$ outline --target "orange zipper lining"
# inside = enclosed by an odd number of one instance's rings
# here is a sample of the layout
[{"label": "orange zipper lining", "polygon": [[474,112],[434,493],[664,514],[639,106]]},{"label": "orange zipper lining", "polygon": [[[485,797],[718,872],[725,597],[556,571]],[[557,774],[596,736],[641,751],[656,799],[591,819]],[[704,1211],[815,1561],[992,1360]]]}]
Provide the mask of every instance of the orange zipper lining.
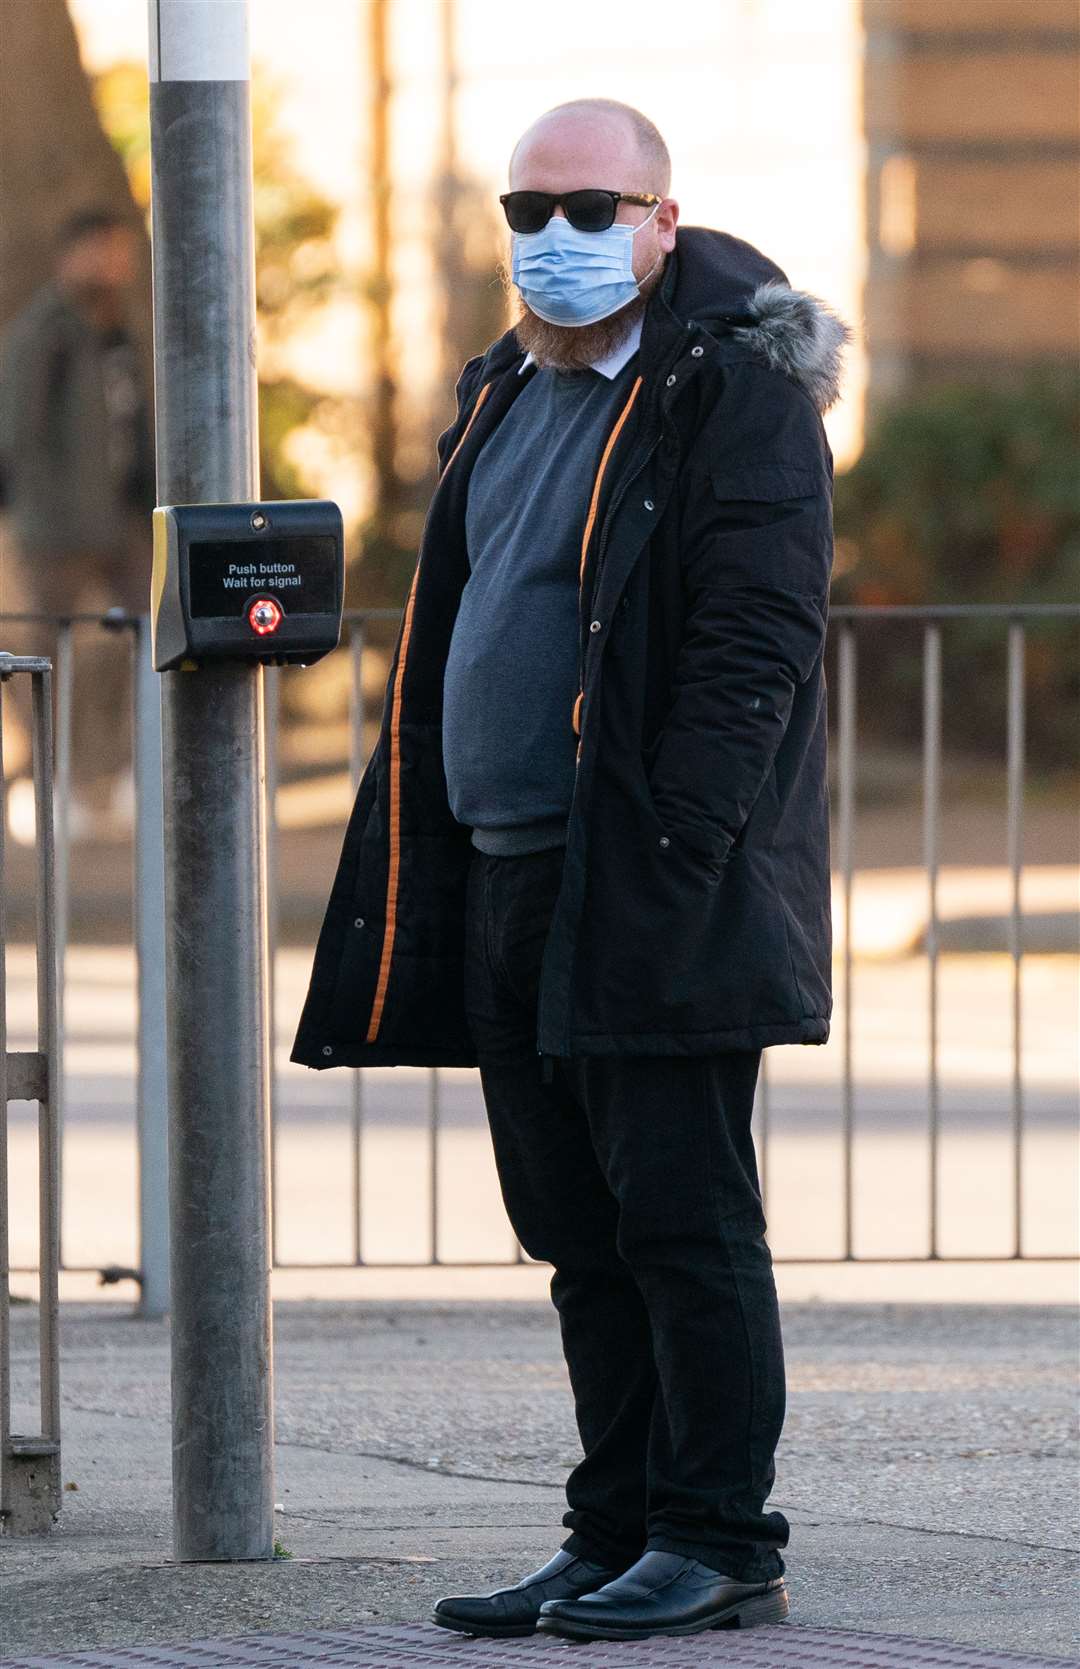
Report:
[{"label": "orange zipper lining", "polygon": [[464,443],[479,412],[492,386],[490,382],[484,385],[481,389],[465,429],[439,477],[440,481],[453,462]]},{"label": "orange zipper lining", "polygon": [[[400,869],[400,715],[402,694],[420,564],[417,562],[406,607],[399,660],[391,700],[389,802],[389,830],[390,848],[387,894],[386,923],[375,995],[366,1037],[368,1043],[374,1042],[378,1033],[384,1008],[396,931],[397,900]],[[596,476],[583,538],[579,575],[579,595],[584,576],[589,543],[595,522],[604,475],[612,452],[637,397],[642,381],[639,375],[607,441]],[[481,389],[465,429],[439,477],[441,481],[460,451],[491,388],[488,382]],[[573,710],[573,729],[580,736],[580,719],[583,691],[579,691]]]},{"label": "orange zipper lining", "polygon": [[[597,512],[603,479],[610,456],[636,399],[642,383],[640,374],[636,379],[628,399],[613,428],[602,455],[594,485],[582,543],[579,576],[579,597],[584,578],[588,550]],[[581,735],[581,711],[583,700],[583,690],[579,690],[572,712],[572,726],[575,734]],[[577,753],[580,758],[580,742]]]},{"label": "orange zipper lining", "polygon": [[[415,569],[405,610],[400,653],[391,699],[389,798],[389,863],[384,934],[377,984],[366,1037],[368,1043],[375,1042],[380,1026],[385,1002],[395,938],[400,861],[400,722],[402,694],[420,564],[418,560]],[[463,445],[491,387],[490,381],[481,389],[465,429],[439,477],[441,482]]]}]

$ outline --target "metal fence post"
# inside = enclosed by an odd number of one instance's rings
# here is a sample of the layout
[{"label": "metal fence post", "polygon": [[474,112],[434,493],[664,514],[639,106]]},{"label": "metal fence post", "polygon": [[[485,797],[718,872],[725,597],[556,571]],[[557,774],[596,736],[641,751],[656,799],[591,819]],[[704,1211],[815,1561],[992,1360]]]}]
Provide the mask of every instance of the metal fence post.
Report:
[{"label": "metal fence post", "polygon": [[839,697],[838,706],[838,848],[844,900],[843,956],[844,1021],[842,1068],[843,1218],[843,1258],[850,1261],[854,1256],[854,1202],[853,1151],[854,1119],[853,1050],[854,1036],[853,921],[855,854],[856,794],[857,649],[854,622],[845,619],[839,631],[838,650]]},{"label": "metal fence post", "polygon": [[67,960],[70,918],[70,884],[72,741],[74,701],[74,622],[67,617],[57,622],[55,667],[53,672],[55,713],[53,819],[55,850],[55,929],[58,976],[58,1028],[61,1050],[56,1082],[53,1088],[54,1105],[61,1132],[61,1140],[58,1159],[61,1195],[62,1186],[65,1067],[63,1040],[65,1036],[64,1012],[67,978]]},{"label": "metal fence post", "polygon": [[[365,640],[363,620],[357,620],[351,626],[348,648],[350,660],[349,707],[349,762],[351,786],[354,794],[358,788],[364,768],[364,710],[363,661]],[[350,1072],[350,1100],[352,1163],[352,1213],[353,1261],[358,1266],[363,1265],[363,1158],[364,1092],[363,1069],[357,1068]]]},{"label": "metal fence post", "polygon": [[1021,960],[1023,953],[1021,884],[1023,857],[1023,807],[1025,732],[1025,628],[1022,618],[1009,621],[1007,645],[1007,836],[1011,891],[1008,939],[1012,982],[1012,1076],[1011,1121],[1013,1184],[1013,1257],[1024,1256],[1024,1141],[1025,1112],[1022,1070],[1022,985]]},{"label": "metal fence post", "polygon": [[[57,1096],[60,1074],[57,941],[56,936],[56,856],[53,821],[52,670],[48,659],[0,655],[0,701],[4,682],[15,673],[32,677],[32,742],[36,843],[36,889],[37,1049],[30,1052],[7,1052],[5,968],[5,899],[4,850],[6,823],[2,745],[2,706],[0,710],[0,1535],[33,1535],[47,1532],[62,1507],[59,1391],[60,1129]],[[32,1099],[38,1103],[39,1347],[40,1434],[14,1434],[10,1428],[9,1263],[7,1148],[7,1101]]]},{"label": "metal fence post", "polygon": [[134,905],[138,1011],[137,1114],[140,1291],[136,1313],[147,1320],[165,1315],[170,1305],[169,1254],[168,1121],[165,1018],[165,952],[163,791],[160,691],[153,667],[149,616],[139,616],[134,629],[134,706],[133,723],[135,796]]},{"label": "metal fence post", "polygon": [[928,919],[926,937],[928,965],[928,1210],[929,1217],[928,1258],[939,1258],[940,1127],[939,1010],[939,836],[941,809],[942,694],[941,626],[934,621],[924,626],[923,815],[924,862],[928,884]]}]

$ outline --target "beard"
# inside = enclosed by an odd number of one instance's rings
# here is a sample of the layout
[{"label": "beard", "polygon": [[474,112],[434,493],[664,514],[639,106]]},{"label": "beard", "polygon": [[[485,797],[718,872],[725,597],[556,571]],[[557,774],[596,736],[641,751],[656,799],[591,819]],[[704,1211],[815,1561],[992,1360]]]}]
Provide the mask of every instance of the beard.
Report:
[{"label": "beard", "polygon": [[[590,325],[566,326],[543,321],[524,301],[519,299],[519,310],[512,327],[517,342],[524,351],[531,352],[538,366],[565,372],[581,371],[615,351],[623,344],[644,313],[650,296],[662,279],[667,260],[643,282],[639,294],[616,312]],[[508,296],[517,293],[505,263],[500,263],[499,275]]]}]

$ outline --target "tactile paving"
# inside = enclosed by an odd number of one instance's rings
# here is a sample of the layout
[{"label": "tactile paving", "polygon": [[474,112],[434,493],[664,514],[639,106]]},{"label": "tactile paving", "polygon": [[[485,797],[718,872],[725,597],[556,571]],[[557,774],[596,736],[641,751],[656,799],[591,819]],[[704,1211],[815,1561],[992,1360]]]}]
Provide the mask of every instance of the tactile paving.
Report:
[{"label": "tactile paving", "polygon": [[227,1669],[231,1666],[257,1666],[261,1669],[294,1669],[306,1665],[332,1665],[344,1669],[434,1669],[438,1666],[484,1669],[505,1669],[524,1664],[525,1669],[567,1669],[568,1654],[580,1654],[581,1669],[699,1669],[712,1665],[730,1665],[742,1669],[908,1669],[1061,1669],[1064,1659],[1031,1656],[897,1634],[883,1634],[782,1623],[740,1631],[722,1630],[685,1637],[661,1637],[634,1643],[596,1642],[577,1644],[537,1636],[503,1642],[455,1636],[425,1624],[251,1635],[155,1646],[119,1647],[3,1660],[5,1669],[123,1669],[127,1665],[174,1666],[184,1669]]}]

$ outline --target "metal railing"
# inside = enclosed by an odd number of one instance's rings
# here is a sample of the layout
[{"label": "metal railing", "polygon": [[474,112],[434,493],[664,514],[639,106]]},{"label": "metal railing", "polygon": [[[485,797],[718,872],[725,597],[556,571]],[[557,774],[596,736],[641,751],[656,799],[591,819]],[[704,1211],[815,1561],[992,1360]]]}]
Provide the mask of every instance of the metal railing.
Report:
[{"label": "metal railing", "polygon": [[[853,1090],[855,1078],[852,1059],[854,996],[852,925],[855,835],[857,628],[860,619],[922,620],[923,624],[923,860],[928,880],[927,956],[929,973],[927,1089],[929,1234],[927,1250],[918,1261],[941,1260],[939,1210],[939,1161],[941,1134],[939,1042],[939,870],[942,740],[942,621],[959,618],[997,619],[1007,626],[1006,746],[1006,834],[1011,897],[1007,948],[1012,962],[1011,1113],[1012,1259],[1024,1259],[1023,1178],[1025,1111],[1022,1070],[1021,901],[1025,725],[1024,676],[1027,619],[1080,618],[1080,605],[836,605],[829,613],[839,630],[838,744],[838,830],[845,903],[843,945],[844,1070],[842,1079],[844,1252],[836,1261],[856,1261],[853,1250]],[[949,1253],[949,1262],[968,1261],[963,1254]],[[1066,1260],[1076,1254],[1053,1254]]]},{"label": "metal railing", "polygon": [[[1025,651],[1028,630],[1047,620],[1080,622],[1080,604],[831,606],[829,632],[836,637],[836,743],[836,861],[845,907],[838,953],[842,974],[838,1017],[842,1015],[841,1142],[842,1249],[836,1254],[777,1255],[777,1263],[900,1263],[1005,1261],[996,1255],[947,1251],[942,1244],[940,1215],[941,1081],[939,1035],[939,889],[942,763],[942,624],[956,618],[999,621],[1006,632],[1006,827],[1011,896],[1007,947],[1012,963],[1010,1131],[1011,1192],[1008,1260],[1071,1261],[1074,1251],[1028,1251],[1023,1198],[1026,1122],[1021,998],[1023,833],[1025,766]],[[867,1257],[856,1252],[854,1153],[856,1132],[854,1040],[857,1008],[852,935],[858,751],[856,737],[859,625],[873,620],[922,622],[922,859],[928,881],[928,1040],[926,1077],[928,1232],[923,1252]],[[168,1292],[163,1001],[159,986],[164,928],[160,907],[161,847],[160,739],[156,679],[150,667],[148,621],[114,613],[108,624],[127,628],[135,658],[136,928],[140,1002],[138,1123],[141,1249],[139,1270],[110,1269],[106,1278],[134,1277],[141,1282],[141,1312],[162,1313]],[[274,1267],[285,1269],[343,1269],[353,1267],[482,1267],[528,1261],[517,1245],[508,1259],[442,1259],[439,1170],[443,1078],[436,1067],[427,1071],[426,1148],[430,1198],[424,1254],[404,1262],[366,1259],[362,1249],[366,1069],[350,1072],[347,1112],[351,1150],[351,1259],[303,1264],[278,1258],[279,1096],[272,1077],[271,1166]],[[72,703],[71,630],[98,617],[75,616],[48,622],[56,633],[57,721],[58,929],[61,961],[66,940],[69,846],[66,830]],[[365,763],[364,663],[369,622],[398,622],[397,608],[347,612],[341,654],[349,665],[349,769],[354,790]],[[279,672],[266,669],[271,982],[278,936],[277,823]],[[772,1109],[768,1049],[764,1053],[754,1117],[762,1186],[768,1212]]]},{"label": "metal railing", "polygon": [[[60,1264],[60,1092],[58,970],[55,931],[55,849],[53,832],[52,669],[48,659],[0,654],[0,1260],[0,1535],[39,1534],[49,1530],[61,1506],[58,1276]],[[5,687],[13,677],[29,677],[32,685],[32,752],[36,823],[36,890],[37,1049],[9,1053],[7,1043],[5,835],[7,826],[3,761],[3,711]],[[11,1432],[11,1378],[9,1253],[8,1102],[36,1101],[38,1130],[39,1352],[40,1432],[34,1435]]]}]

